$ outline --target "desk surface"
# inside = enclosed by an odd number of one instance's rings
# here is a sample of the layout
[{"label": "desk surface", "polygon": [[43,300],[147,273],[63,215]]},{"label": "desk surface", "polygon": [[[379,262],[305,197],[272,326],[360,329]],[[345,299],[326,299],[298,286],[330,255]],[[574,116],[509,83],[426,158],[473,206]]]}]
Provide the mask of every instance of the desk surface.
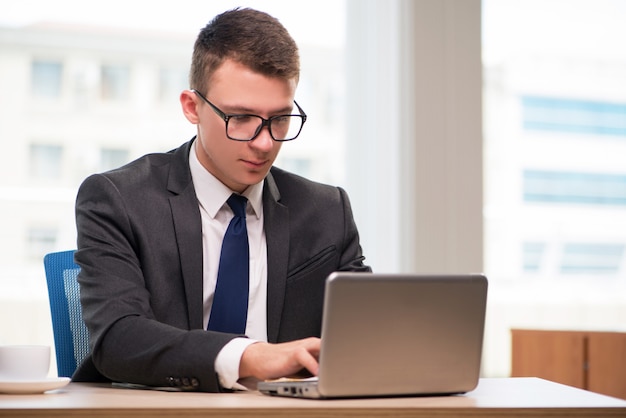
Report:
[{"label": "desk surface", "polygon": [[512,417],[530,416],[553,417],[626,417],[626,401],[605,396],[536,378],[503,378],[499,379],[481,379],[477,389],[464,395],[455,396],[328,400],[312,400],[271,397],[255,392],[243,392],[224,394],[214,394],[191,392],[166,392],[113,388],[109,385],[72,383],[65,388],[37,395],[14,395],[0,394],[0,417],[70,416],[113,417],[176,417],[217,416],[240,417],[267,416],[339,417],[345,416],[380,417],[470,416],[493,417],[503,416]]}]

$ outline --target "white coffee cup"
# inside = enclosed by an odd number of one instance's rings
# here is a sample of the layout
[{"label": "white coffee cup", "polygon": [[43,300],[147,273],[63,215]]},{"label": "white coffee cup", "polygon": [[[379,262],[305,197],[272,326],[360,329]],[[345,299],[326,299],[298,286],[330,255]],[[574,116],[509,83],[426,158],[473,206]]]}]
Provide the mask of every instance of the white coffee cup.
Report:
[{"label": "white coffee cup", "polygon": [[0,381],[38,381],[47,378],[50,366],[51,350],[49,346],[43,345],[5,345],[0,347]]}]

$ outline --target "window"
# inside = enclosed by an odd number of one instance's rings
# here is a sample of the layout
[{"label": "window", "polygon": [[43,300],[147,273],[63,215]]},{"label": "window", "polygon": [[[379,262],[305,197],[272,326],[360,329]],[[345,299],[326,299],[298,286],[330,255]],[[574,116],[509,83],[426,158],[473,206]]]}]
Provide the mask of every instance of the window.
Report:
[{"label": "window", "polygon": [[33,96],[39,98],[55,99],[60,97],[61,93],[63,66],[61,62],[57,61],[38,60],[34,60],[31,66],[32,76],[31,81],[31,85]]},{"label": "window", "polygon": [[523,125],[525,130],[551,131],[567,133],[598,135],[610,135],[626,138],[626,103],[618,103],[576,99],[568,99],[552,97],[530,96],[522,96],[523,108]]},{"label": "window", "polygon": [[59,179],[61,178],[62,170],[63,147],[59,145],[45,144],[31,144],[30,149],[30,175],[32,179],[50,180]]},{"label": "window", "polygon": [[574,243],[568,243],[564,245],[561,266],[561,272],[564,274],[586,274],[601,275],[614,274],[618,273],[624,254],[625,244]]},{"label": "window", "polygon": [[288,171],[296,172],[305,177],[311,177],[313,169],[312,168],[312,160],[308,158],[300,158],[295,156],[281,159],[280,164],[282,168]]},{"label": "window", "polygon": [[582,173],[553,171],[525,170],[523,174],[524,178],[523,188],[524,198],[526,202],[562,203],[579,204],[610,205],[626,206],[626,175],[621,175],[598,173]]},{"label": "window", "polygon": [[129,99],[130,95],[130,69],[128,66],[120,65],[103,65],[101,68],[101,96],[103,100],[110,101],[125,101]]},{"label": "window", "polygon": [[99,171],[104,171],[119,167],[129,162],[129,151],[126,149],[101,148],[100,152],[100,167]]},{"label": "window", "polygon": [[44,255],[54,250],[57,238],[57,229],[41,227],[33,227],[28,230],[27,237],[27,251],[30,257],[42,260]]},{"label": "window", "polygon": [[159,70],[159,78],[158,99],[162,102],[167,104],[172,103],[177,103],[180,92],[188,87],[188,70],[184,69],[165,67],[161,67]]},{"label": "window", "polygon": [[[9,330],[1,335],[2,343],[39,343],[52,345],[42,259],[43,253],[76,248],[74,206],[77,187],[88,175],[122,165],[146,153],[172,150],[194,136],[197,130],[182,114],[178,98],[181,90],[188,87],[187,79],[193,43],[198,32],[214,15],[242,4],[232,0],[200,1],[192,0],[193,6],[185,7],[173,3],[154,8],[152,3],[140,0],[99,8],[97,14],[88,2],[72,1],[73,6],[63,7],[47,0],[34,0],[30,2],[13,2],[8,13],[0,12],[0,21],[17,20],[12,27],[0,27],[0,98],[31,96],[54,98],[34,108],[0,99],[0,132],[5,148],[0,187],[11,204],[2,205],[15,228],[9,236],[21,245],[8,245],[0,257],[0,278],[17,278],[8,285],[8,280],[0,280],[0,316],[19,310],[25,312],[18,330],[31,330],[28,336]],[[249,4],[275,15],[289,29],[300,47],[302,74],[306,74],[310,89],[298,88],[297,100],[311,116],[300,139],[282,147],[281,154],[289,168],[335,183],[335,173],[342,173],[345,166],[340,144],[345,137],[344,116],[344,68],[341,59],[344,55],[345,2],[341,0],[322,0],[312,3],[271,0],[262,4]],[[41,58],[41,51],[60,55],[64,60]],[[40,21],[53,22],[63,21],[63,25],[36,25]],[[321,20],[325,26],[323,31],[318,30]],[[17,293],[20,299],[10,299]]]},{"label": "window", "polygon": [[541,242],[525,242],[523,245],[523,269],[524,273],[536,273],[540,271],[542,266],[545,250],[545,243]]},{"label": "window", "polygon": [[[624,3],[610,1],[546,2],[508,0],[488,1],[484,3],[483,38],[485,125],[486,259],[486,271],[493,276],[524,279],[525,275],[543,271],[547,280],[569,279],[573,271],[608,274],[626,281],[615,260],[624,255],[613,247],[601,245],[590,247],[583,242],[614,242],[618,245],[626,245],[626,235],[617,233],[616,226],[626,224],[626,120],[626,91],[614,87],[626,84],[626,61],[617,40],[626,33],[617,17],[625,11]],[[605,259],[601,264],[588,264],[589,255],[580,249],[594,252],[595,260]],[[525,29],[530,26],[534,28],[530,37]],[[522,262],[507,262],[521,257]],[[589,28],[583,34],[579,27]]]},{"label": "window", "polygon": [[483,0],[483,62],[485,226],[485,271],[490,279],[490,336],[486,345],[496,355],[484,362],[492,374],[509,375],[510,328],[595,330],[618,329],[626,316],[626,183],[626,89],[617,86],[626,86],[626,52],[620,40],[626,39],[626,27],[623,23],[626,2],[611,0]]}]

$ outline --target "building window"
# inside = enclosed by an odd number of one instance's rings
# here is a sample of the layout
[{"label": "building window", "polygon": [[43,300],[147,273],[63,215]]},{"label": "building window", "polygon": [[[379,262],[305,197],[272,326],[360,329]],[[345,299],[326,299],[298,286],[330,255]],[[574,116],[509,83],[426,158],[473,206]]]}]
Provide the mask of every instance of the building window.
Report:
[{"label": "building window", "polygon": [[57,239],[57,232],[55,228],[36,227],[28,229],[27,237],[28,253],[30,257],[40,259],[46,254],[54,251]]},{"label": "building window", "polygon": [[39,98],[55,99],[61,97],[61,91],[63,67],[62,63],[58,61],[34,60],[31,65],[32,75],[31,79],[33,96]]},{"label": "building window", "polygon": [[525,130],[532,130],[553,131],[565,133],[570,133],[619,136],[626,137],[626,104],[586,100],[575,100],[549,97],[529,96],[522,96],[523,124]]},{"label": "building window", "polygon": [[578,204],[611,205],[626,206],[626,175],[589,173],[531,170],[523,170],[523,187],[524,201],[529,202],[561,203]]},{"label": "building window", "polygon": [[309,158],[304,158],[296,157],[288,156],[290,157],[284,156],[280,161],[280,167],[285,170],[297,173],[303,176],[308,178],[313,177],[313,160]]},{"label": "building window", "polygon": [[100,170],[104,171],[119,167],[127,163],[129,159],[129,151],[125,149],[104,148],[100,150]]},{"label": "building window", "polygon": [[30,176],[34,179],[57,179],[61,178],[62,170],[63,147],[61,145],[41,144],[30,144]]},{"label": "building window", "polygon": [[523,245],[523,271],[526,273],[537,273],[541,270],[542,262],[544,256],[546,244],[542,242],[525,242]]},{"label": "building window", "polygon": [[129,92],[130,86],[130,69],[128,66],[120,65],[103,65],[101,68],[101,96],[103,100],[112,101],[126,101],[130,96]]},{"label": "building window", "polygon": [[188,77],[187,70],[183,69],[163,67],[159,69],[159,73],[158,100],[164,103],[177,103],[180,92],[188,87]]},{"label": "building window", "polygon": [[561,265],[561,273],[566,274],[618,274],[624,253],[625,244],[597,244],[575,243],[564,244]]}]

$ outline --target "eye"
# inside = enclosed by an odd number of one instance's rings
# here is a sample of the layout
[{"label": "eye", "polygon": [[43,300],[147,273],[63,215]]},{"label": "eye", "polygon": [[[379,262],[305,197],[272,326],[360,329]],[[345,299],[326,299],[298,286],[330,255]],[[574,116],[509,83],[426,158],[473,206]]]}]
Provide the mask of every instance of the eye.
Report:
[{"label": "eye", "polygon": [[240,124],[257,123],[258,117],[253,116],[249,115],[230,115],[230,122],[233,123]]}]

